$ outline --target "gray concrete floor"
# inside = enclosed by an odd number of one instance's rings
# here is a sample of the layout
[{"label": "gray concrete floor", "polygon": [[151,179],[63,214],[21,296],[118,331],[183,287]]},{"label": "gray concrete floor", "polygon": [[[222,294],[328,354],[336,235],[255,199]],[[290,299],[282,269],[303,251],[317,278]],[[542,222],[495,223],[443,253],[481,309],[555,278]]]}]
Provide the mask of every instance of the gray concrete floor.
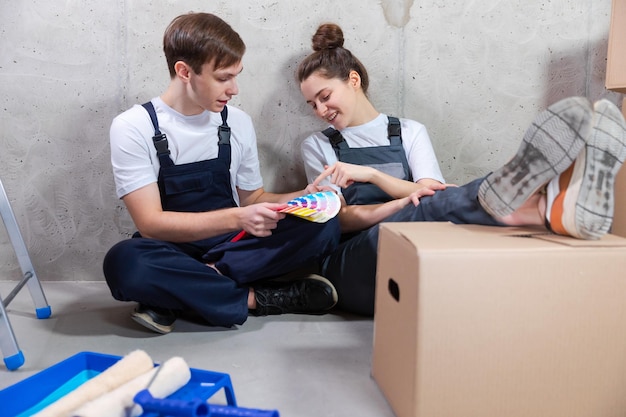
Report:
[{"label": "gray concrete floor", "polygon": [[[14,371],[8,371],[0,361],[0,390],[24,379],[78,352],[86,351],[123,356],[136,348],[144,350],[158,363],[175,356],[183,357],[190,367],[230,374],[238,405],[242,407],[279,410],[281,417],[330,417],[334,416],[393,417],[393,413],[370,374],[373,333],[373,320],[335,313],[320,316],[291,315],[249,318],[245,324],[231,329],[215,328],[188,321],[178,320],[175,331],[167,335],[159,335],[146,330],[131,320],[129,315],[135,304],[114,301],[104,282],[43,282],[44,293],[52,309],[52,317],[42,320],[37,319],[28,290],[25,286],[8,306],[8,315],[21,350],[25,357],[25,365]],[[15,286],[15,282],[0,281],[0,295],[6,296]]]}]

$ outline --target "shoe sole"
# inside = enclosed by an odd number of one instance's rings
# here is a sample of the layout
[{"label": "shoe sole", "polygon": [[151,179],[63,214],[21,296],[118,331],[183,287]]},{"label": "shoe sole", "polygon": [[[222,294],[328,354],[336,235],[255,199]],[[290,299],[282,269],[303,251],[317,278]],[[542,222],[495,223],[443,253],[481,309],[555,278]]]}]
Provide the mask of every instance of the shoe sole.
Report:
[{"label": "shoe sole", "polygon": [[612,224],[614,212],[614,189],[616,177],[626,157],[626,123],[619,109],[609,101],[604,99],[594,103],[594,114],[592,130],[588,138],[584,151],[576,164],[563,201],[563,207],[557,207],[556,217],[561,215],[563,224],[568,234],[583,239],[596,240],[608,233]]},{"label": "shoe sole", "polygon": [[148,314],[144,313],[132,312],[131,317],[134,321],[147,328],[155,332],[162,334],[166,334],[170,333],[173,329],[173,325],[167,326],[156,323],[152,319]]},{"label": "shoe sole", "polygon": [[571,165],[585,145],[585,139],[591,130],[592,110],[588,100],[580,97],[571,97],[555,103],[539,114],[525,133],[520,147],[512,160],[486,177],[479,189],[478,198],[483,208],[495,218],[501,218],[511,214],[525,203],[527,199],[553,178],[559,175]]}]

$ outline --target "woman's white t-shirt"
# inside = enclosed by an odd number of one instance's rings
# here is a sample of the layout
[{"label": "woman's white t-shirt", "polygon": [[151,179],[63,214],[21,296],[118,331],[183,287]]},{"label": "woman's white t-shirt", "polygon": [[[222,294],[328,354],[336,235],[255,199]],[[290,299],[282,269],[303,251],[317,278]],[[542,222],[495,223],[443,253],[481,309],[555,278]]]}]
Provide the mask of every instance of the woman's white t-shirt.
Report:
[{"label": "woman's white t-shirt", "polygon": [[[445,183],[427,131],[425,126],[413,120],[400,118],[403,145],[413,180],[417,182],[421,179],[432,179]],[[321,132],[316,132],[305,139],[302,143],[301,150],[308,182],[311,183],[324,169],[325,165],[331,166],[338,161],[334,150],[327,137]],[[388,117],[380,113],[375,119],[362,125],[344,128],[341,133],[350,148],[359,148],[389,145],[388,132]],[[321,184],[335,187],[326,179]]]}]

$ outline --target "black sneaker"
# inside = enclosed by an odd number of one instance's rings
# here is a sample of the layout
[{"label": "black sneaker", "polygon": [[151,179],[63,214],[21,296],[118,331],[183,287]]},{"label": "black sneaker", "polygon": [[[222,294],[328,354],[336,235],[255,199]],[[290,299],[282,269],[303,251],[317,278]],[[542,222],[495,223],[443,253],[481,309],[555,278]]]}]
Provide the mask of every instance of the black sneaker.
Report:
[{"label": "black sneaker", "polygon": [[151,307],[145,305],[139,304],[131,314],[131,318],[138,323],[151,330],[158,333],[165,334],[170,333],[173,329],[177,316],[175,312],[171,310],[161,308]]},{"label": "black sneaker", "polygon": [[287,281],[271,281],[265,282],[254,288],[257,308],[251,311],[254,315],[259,316],[283,314],[289,313],[312,314],[323,314],[332,308],[337,302],[338,298],[336,290],[332,284],[327,279],[315,274],[312,274],[304,278]]}]

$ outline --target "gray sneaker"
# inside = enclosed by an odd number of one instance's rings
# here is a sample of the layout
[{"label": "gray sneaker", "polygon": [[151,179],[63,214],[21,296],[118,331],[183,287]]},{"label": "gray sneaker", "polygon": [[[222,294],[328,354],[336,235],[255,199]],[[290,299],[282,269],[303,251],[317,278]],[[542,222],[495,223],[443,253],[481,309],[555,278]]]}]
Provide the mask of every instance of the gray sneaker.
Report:
[{"label": "gray sneaker", "polygon": [[336,289],[327,279],[318,275],[312,274],[304,278],[285,281],[267,281],[254,287],[257,308],[250,312],[257,316],[273,315],[290,313],[309,314],[323,314],[335,306],[338,300]]},{"label": "gray sneaker", "polygon": [[550,106],[538,115],[526,132],[521,145],[513,159],[499,169],[488,175],[480,185],[478,197],[482,207],[495,218],[507,216],[522,206],[529,197],[568,168],[578,156],[585,145],[585,138],[590,134],[593,111],[587,98],[572,97],[560,101]]},{"label": "gray sneaker", "polygon": [[590,240],[598,239],[608,232],[613,221],[614,209],[614,189],[616,176],[626,157],[626,122],[619,109],[609,101],[605,99],[595,102],[592,130],[587,139],[585,148],[572,166],[558,177],[549,182],[547,189],[546,225],[555,233]]},{"label": "gray sneaker", "polygon": [[176,313],[171,310],[153,307],[149,307],[145,305],[139,304],[131,315],[132,319],[143,326],[157,333],[166,334],[172,331],[177,317]]}]

